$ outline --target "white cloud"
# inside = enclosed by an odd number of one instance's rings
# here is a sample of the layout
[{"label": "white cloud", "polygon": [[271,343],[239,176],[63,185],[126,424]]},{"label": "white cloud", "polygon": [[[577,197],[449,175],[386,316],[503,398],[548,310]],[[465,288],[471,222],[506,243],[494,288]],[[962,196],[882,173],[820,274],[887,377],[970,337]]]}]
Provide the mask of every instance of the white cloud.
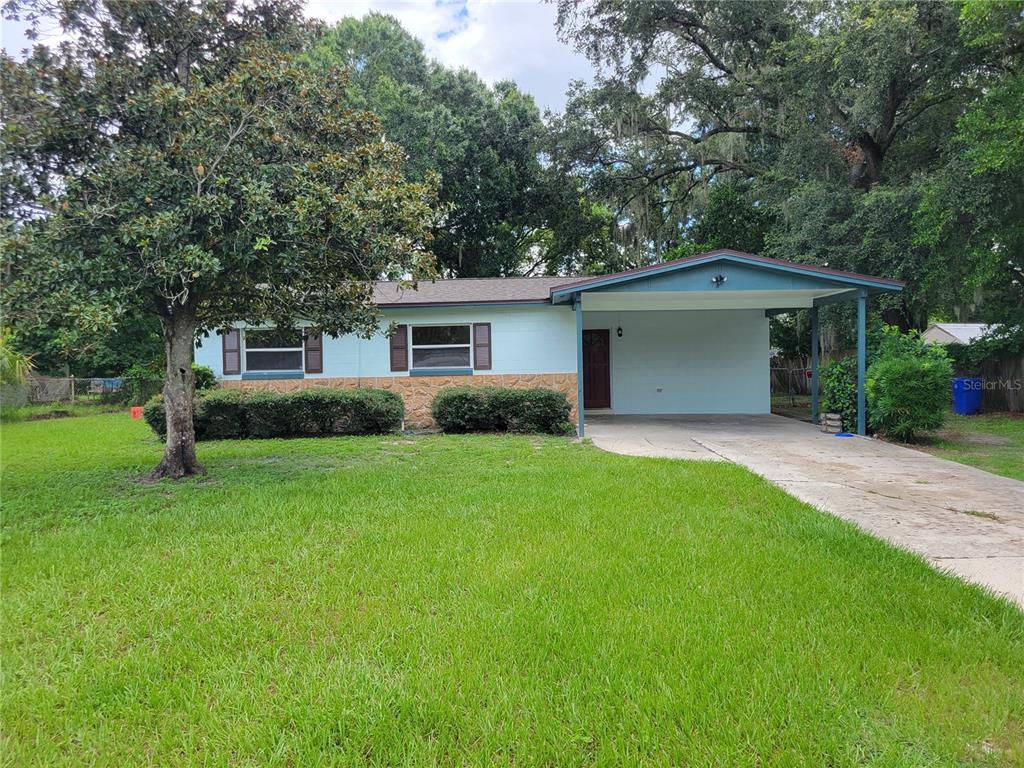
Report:
[{"label": "white cloud", "polygon": [[[484,0],[442,0],[419,2],[404,0],[308,0],[306,15],[332,23],[346,16],[361,17],[374,10],[394,15],[409,32],[422,41],[429,55],[447,66],[470,68],[490,84],[505,79],[514,80],[522,90],[534,96],[540,107],[561,110],[564,106],[566,88],[572,79],[590,80],[593,69],[583,56],[558,40],[555,27],[556,11],[555,5],[527,0],[496,2]],[[25,24],[4,19],[0,23],[4,48],[12,54],[29,44],[24,35]],[[48,43],[59,36],[59,29],[43,29],[43,37]]]},{"label": "white cloud", "polygon": [[572,79],[590,79],[593,71],[585,58],[557,39],[555,25],[556,9],[553,5],[527,1],[489,2],[482,0],[455,0],[451,2],[404,2],[400,0],[310,0],[306,15],[332,23],[346,16],[361,17],[372,10],[394,15],[407,30],[423,42],[429,55],[448,66],[470,68],[490,84],[503,79],[512,79],[525,91],[533,95],[541,108],[561,109],[564,105],[567,86]]}]

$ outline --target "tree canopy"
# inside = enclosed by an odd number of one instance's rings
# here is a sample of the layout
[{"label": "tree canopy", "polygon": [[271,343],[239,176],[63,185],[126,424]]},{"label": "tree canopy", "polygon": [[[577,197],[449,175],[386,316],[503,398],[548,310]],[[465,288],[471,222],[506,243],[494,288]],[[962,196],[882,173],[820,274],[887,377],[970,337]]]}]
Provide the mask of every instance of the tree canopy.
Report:
[{"label": "tree canopy", "polygon": [[[306,321],[314,332],[370,334],[378,327],[367,281],[381,278],[411,280],[435,274],[428,244],[435,199],[432,179],[411,183],[402,174],[402,149],[386,139],[375,115],[349,105],[343,71],[312,72],[296,63],[287,49],[305,31],[294,7],[268,2],[243,6],[181,2],[174,5],[89,4],[89,15],[65,23],[113,29],[100,47],[93,33],[61,46],[61,69],[50,77],[35,76],[35,64],[22,65],[21,89],[47,97],[42,116],[26,109],[16,129],[30,135],[47,130],[45,124],[81,107],[62,103],[61,70],[79,72],[95,121],[88,151],[67,160],[79,147],[58,142],[48,149],[63,172],[33,203],[45,212],[8,231],[9,278],[3,290],[7,316],[24,325],[108,326],[137,311],[155,315],[161,324],[166,358],[167,449],[155,476],[180,476],[201,471],[194,452],[191,355],[195,334],[215,331],[235,321],[291,327]],[[252,15],[253,33],[224,38],[223,29]],[[287,11],[292,21],[277,25]]]},{"label": "tree canopy", "polygon": [[454,277],[489,276],[576,269],[590,252],[599,252],[607,241],[608,217],[583,196],[581,179],[559,171],[544,162],[547,130],[533,99],[507,80],[490,87],[468,69],[452,70],[426,58],[422,45],[391,16],[371,13],[361,19],[346,18],[322,35],[307,57],[314,69],[344,67],[350,71],[349,92],[352,102],[377,114],[389,139],[404,147],[409,175],[416,180],[436,171],[440,176],[439,198],[447,209],[433,230],[433,247],[443,274]]},{"label": "tree canopy", "polygon": [[[1013,90],[1020,82],[1020,3],[830,2],[693,2],[635,3],[625,0],[559,1],[561,34],[589,56],[601,72],[593,88],[575,84],[566,112],[558,121],[555,158],[564,168],[588,172],[589,192],[613,207],[633,264],[652,261],[693,238],[711,197],[701,191],[730,179],[743,179],[746,196],[773,220],[765,236],[765,254],[904,279],[909,287],[891,308],[904,325],[921,325],[936,311],[951,311],[958,300],[947,276],[953,255],[917,233],[926,191],[936,173],[952,174],[977,109],[1006,110],[1002,123],[990,113],[974,125],[989,128],[988,136],[973,135],[998,154],[998,146],[1021,146],[1006,125],[1014,113]],[[974,154],[991,158],[989,150],[978,147]]]}]

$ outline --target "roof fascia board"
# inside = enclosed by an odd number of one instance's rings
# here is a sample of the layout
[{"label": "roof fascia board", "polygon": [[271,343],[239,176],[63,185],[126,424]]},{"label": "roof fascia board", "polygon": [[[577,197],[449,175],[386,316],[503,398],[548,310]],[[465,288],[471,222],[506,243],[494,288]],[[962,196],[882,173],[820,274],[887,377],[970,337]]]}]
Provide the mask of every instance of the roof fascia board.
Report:
[{"label": "roof fascia board", "polygon": [[902,291],[902,286],[882,279],[862,278],[818,271],[810,266],[806,268],[751,259],[733,253],[717,253],[679,263],[672,263],[603,278],[596,278],[588,282],[579,281],[550,289],[552,301],[559,301],[570,293],[590,290],[652,277],[678,270],[683,270],[719,261],[728,261],[756,268],[779,271],[806,276],[811,275],[825,282],[863,287],[867,286],[879,291]]},{"label": "roof fascia board", "polygon": [[856,300],[858,297],[859,289],[852,290],[823,297],[817,298],[813,301],[813,306],[818,307],[832,304]]},{"label": "roof fascia board", "polygon": [[419,308],[480,307],[496,307],[549,306],[552,302],[548,299],[529,299],[522,300],[471,301],[463,302],[454,301],[440,302],[392,303],[375,303],[376,308],[389,310]]}]

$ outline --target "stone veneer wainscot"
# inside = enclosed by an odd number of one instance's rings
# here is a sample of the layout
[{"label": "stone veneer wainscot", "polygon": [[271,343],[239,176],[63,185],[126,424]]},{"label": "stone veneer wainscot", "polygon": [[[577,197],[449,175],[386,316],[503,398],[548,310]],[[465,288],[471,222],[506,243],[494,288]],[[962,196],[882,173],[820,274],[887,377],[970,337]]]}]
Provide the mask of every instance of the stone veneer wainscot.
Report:
[{"label": "stone veneer wainscot", "polygon": [[416,428],[436,428],[431,412],[433,399],[441,389],[454,386],[491,386],[515,388],[544,388],[562,392],[567,396],[571,409],[570,420],[575,423],[577,416],[577,377],[575,373],[551,374],[481,374],[462,376],[403,376],[381,377],[315,377],[299,379],[241,380],[221,380],[220,387],[258,391],[288,392],[315,387],[338,389],[363,387],[384,389],[398,393],[405,402],[405,426]]}]

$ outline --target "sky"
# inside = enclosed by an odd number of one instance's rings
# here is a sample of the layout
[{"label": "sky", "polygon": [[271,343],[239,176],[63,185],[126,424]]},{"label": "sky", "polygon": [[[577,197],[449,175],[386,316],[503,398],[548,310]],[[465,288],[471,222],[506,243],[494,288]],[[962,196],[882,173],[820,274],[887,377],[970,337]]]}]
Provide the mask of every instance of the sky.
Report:
[{"label": "sky", "polygon": [[[426,0],[419,2],[388,0],[307,0],[307,15],[332,23],[345,16],[362,16],[373,10],[393,15],[414,35],[423,42],[429,55],[449,67],[468,67],[490,84],[506,78],[514,80],[522,90],[533,95],[540,109],[559,111],[564,107],[566,89],[572,79],[591,80],[593,69],[582,55],[558,40],[555,28],[556,8],[551,4],[520,0],[489,2],[482,0]],[[4,20],[0,32],[3,48],[12,53],[26,46],[22,25]]]}]

